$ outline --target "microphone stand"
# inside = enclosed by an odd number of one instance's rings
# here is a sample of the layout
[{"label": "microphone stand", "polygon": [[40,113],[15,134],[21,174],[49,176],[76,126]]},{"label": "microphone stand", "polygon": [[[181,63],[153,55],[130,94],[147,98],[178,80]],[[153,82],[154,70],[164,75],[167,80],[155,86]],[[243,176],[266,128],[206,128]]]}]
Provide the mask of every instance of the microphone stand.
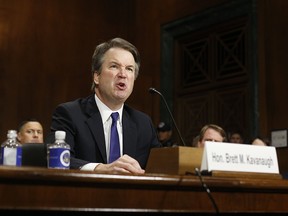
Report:
[{"label": "microphone stand", "polygon": [[186,146],[185,141],[184,143],[183,137],[182,137],[180,132],[178,128],[174,118],[170,110],[165,98],[164,97],[161,93],[154,88],[149,88],[149,92],[152,93],[156,93],[160,95],[164,102],[167,109],[172,120],[175,127],[180,138],[183,145],[184,146]]}]

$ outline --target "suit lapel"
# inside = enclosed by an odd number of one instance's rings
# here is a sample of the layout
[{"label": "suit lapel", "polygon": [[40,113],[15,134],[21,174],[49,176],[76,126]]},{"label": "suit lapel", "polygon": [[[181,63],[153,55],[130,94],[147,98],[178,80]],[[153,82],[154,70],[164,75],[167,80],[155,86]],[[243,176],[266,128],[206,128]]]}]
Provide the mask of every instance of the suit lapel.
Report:
[{"label": "suit lapel", "polygon": [[[102,119],[98,108],[95,101],[94,95],[87,97],[87,99],[83,105],[85,112],[90,116],[87,120],[87,124],[90,129],[97,146],[100,151],[100,153],[104,162],[107,163],[106,147],[105,142],[104,132],[102,123]],[[130,117],[124,106],[123,113],[122,126],[123,124],[123,154],[127,154],[132,157],[136,156],[137,134],[137,128],[134,122]]]},{"label": "suit lapel", "polygon": [[123,117],[122,121],[123,127],[123,154],[127,154],[132,157],[135,157],[136,148],[137,140],[137,129],[135,124],[128,114],[125,110],[125,106],[124,105],[123,113]]},{"label": "suit lapel", "polygon": [[102,159],[106,164],[107,162],[106,149],[104,133],[102,122],[102,119],[98,108],[95,101],[94,95],[89,97],[86,104],[84,104],[86,113],[90,116],[87,120],[87,124],[89,128],[90,129],[97,146],[99,150],[102,157]]}]

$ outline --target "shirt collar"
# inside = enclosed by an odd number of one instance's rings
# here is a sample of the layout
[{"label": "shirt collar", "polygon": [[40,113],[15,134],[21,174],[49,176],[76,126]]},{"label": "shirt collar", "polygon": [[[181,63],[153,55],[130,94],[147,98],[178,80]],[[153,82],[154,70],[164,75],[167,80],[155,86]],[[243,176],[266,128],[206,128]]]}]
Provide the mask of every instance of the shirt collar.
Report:
[{"label": "shirt collar", "polygon": [[104,124],[108,119],[109,121],[109,117],[110,117],[112,112],[118,112],[119,114],[119,120],[122,125],[122,118],[123,108],[123,104],[120,109],[115,111],[112,110],[108,107],[98,98],[96,94],[95,95],[95,100],[97,105],[102,118],[102,123]]}]

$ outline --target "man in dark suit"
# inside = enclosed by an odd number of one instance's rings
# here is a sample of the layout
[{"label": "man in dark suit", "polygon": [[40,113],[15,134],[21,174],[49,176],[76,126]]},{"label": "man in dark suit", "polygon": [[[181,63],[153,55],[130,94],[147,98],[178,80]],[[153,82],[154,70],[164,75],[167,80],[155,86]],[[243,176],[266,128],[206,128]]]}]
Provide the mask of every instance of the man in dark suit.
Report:
[{"label": "man in dark suit", "polygon": [[173,147],[178,146],[176,142],[174,141],[172,135],[173,135],[172,126],[171,128],[170,124],[164,122],[160,122],[157,127],[158,139],[162,146],[163,147]]},{"label": "man in dark suit", "polygon": [[[127,99],[133,91],[134,82],[138,76],[140,65],[140,57],[137,48],[127,41],[120,38],[115,38],[97,46],[92,57],[92,78],[93,76],[92,91],[96,93],[91,95],[86,98],[78,99],[74,101],[61,104],[56,108],[52,117],[51,132],[47,137],[45,143],[52,143],[54,140],[54,133],[58,130],[62,130],[66,132],[66,142],[71,146],[71,155],[70,168],[74,169],[104,171],[110,173],[126,173],[141,174],[145,172],[145,168],[151,148],[162,146],[158,141],[156,132],[152,122],[149,116],[124,104]],[[110,150],[110,131],[112,123],[111,113],[116,112],[118,116],[116,121],[120,146],[120,156],[113,162],[109,162]]]}]

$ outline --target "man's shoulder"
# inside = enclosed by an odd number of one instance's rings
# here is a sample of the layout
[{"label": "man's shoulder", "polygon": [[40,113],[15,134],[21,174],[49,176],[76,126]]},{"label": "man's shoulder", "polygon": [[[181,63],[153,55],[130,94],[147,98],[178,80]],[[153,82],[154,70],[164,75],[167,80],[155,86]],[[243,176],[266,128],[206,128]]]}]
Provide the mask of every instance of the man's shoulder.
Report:
[{"label": "man's shoulder", "polygon": [[79,115],[79,113],[83,113],[91,115],[93,115],[99,109],[95,109],[96,105],[95,99],[94,99],[93,95],[91,95],[85,98],[79,98],[72,101],[65,102],[60,104],[56,107],[56,112],[63,112],[63,111],[71,113],[71,115]]},{"label": "man's shoulder", "polygon": [[93,95],[89,95],[88,97],[83,98],[79,98],[69,101],[64,102],[58,105],[59,106],[71,107],[76,106],[83,105],[93,102]]},{"label": "man's shoulder", "polygon": [[131,107],[130,106],[125,104],[123,108],[124,111],[131,117],[135,117],[139,118],[140,117],[145,118],[149,118],[149,116],[145,113],[141,111]]}]

